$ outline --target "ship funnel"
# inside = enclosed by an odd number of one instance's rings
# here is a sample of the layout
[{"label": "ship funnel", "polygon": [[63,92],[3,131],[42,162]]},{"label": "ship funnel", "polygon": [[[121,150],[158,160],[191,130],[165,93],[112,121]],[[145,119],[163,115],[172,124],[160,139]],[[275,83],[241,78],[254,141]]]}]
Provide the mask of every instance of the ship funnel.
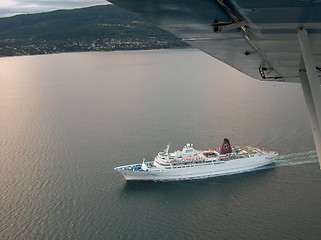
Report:
[{"label": "ship funnel", "polygon": [[225,138],[222,145],[220,149],[220,153],[223,154],[231,153],[232,151],[232,150],[229,140]]}]

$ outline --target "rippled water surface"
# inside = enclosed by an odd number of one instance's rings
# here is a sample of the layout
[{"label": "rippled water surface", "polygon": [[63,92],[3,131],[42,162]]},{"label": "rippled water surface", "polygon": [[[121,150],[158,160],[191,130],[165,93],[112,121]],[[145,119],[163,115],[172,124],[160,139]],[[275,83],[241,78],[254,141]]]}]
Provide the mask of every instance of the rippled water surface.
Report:
[{"label": "rippled water surface", "polygon": [[[247,77],[201,52],[194,50],[162,50],[154,51],[64,54],[44,56],[1,58],[0,64],[0,239],[321,239],[321,176],[301,88],[299,84],[261,82]],[[250,145],[278,151],[281,156],[273,168],[265,168],[255,172],[209,179],[180,182],[125,182],[122,176],[113,170],[114,166],[139,162],[144,158],[150,159],[170,142],[173,150],[178,149],[188,142],[201,149],[218,146],[224,137],[228,137],[233,145]]]}]

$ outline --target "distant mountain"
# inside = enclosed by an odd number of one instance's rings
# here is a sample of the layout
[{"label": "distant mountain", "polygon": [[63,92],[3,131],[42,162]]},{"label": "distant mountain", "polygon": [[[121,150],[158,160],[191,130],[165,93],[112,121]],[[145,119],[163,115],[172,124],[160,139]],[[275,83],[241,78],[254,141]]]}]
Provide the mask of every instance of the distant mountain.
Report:
[{"label": "distant mountain", "polygon": [[99,51],[122,50],[140,49],[171,48],[184,47],[188,46],[178,38],[171,34],[151,24],[145,22],[141,19],[134,15],[113,5],[99,5],[99,6],[70,10],[60,10],[51,12],[34,14],[21,15],[5,18],[0,18],[0,56],[26,55],[76,51]]}]

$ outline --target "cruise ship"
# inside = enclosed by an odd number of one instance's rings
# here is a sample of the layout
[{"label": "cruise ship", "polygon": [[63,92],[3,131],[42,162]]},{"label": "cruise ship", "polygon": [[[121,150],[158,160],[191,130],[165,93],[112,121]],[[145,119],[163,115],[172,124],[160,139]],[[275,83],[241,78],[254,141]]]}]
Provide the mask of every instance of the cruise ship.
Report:
[{"label": "cruise ship", "polygon": [[168,145],[164,151],[158,153],[153,161],[145,161],[145,159],[140,163],[116,167],[114,169],[120,172],[128,182],[129,180],[144,181],[172,181],[205,178],[239,173],[244,172],[252,171],[266,165],[272,164],[278,155],[278,152],[266,151],[252,147],[232,147],[228,139],[224,139],[223,145],[219,148],[211,148],[207,150],[198,150],[194,149],[193,144],[188,143],[180,150],[170,153],[169,150],[170,146]]}]

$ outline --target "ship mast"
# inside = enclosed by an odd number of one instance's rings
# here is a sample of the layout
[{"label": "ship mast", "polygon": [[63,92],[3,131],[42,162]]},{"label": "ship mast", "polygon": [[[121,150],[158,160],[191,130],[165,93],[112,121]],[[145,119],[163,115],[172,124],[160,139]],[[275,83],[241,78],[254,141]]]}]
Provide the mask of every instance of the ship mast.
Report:
[{"label": "ship mast", "polygon": [[166,148],[164,150],[166,156],[168,156],[170,147],[170,144],[168,144]]}]

